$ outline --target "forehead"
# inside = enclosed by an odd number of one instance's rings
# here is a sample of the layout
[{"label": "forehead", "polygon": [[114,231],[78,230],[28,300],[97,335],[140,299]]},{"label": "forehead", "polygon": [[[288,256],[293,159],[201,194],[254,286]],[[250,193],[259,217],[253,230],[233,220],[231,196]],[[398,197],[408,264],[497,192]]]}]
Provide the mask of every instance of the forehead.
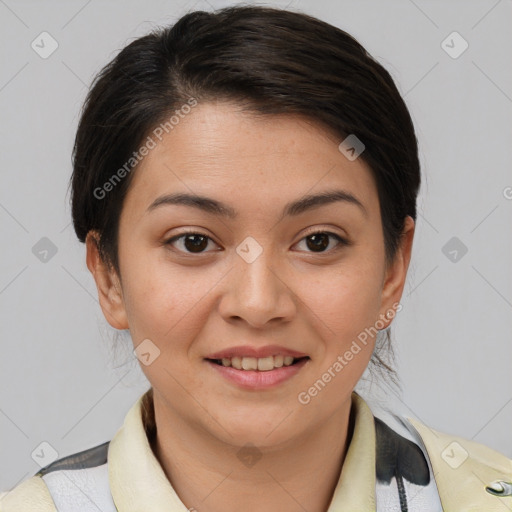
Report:
[{"label": "forehead", "polygon": [[225,202],[238,202],[237,211],[245,206],[259,206],[259,210],[265,210],[271,205],[281,205],[301,196],[329,189],[342,189],[355,195],[371,210],[373,201],[377,200],[375,185],[369,167],[359,158],[351,162],[338,149],[341,138],[331,131],[305,117],[293,115],[256,115],[242,111],[237,105],[223,102],[213,102],[198,105],[169,130],[160,135],[161,140],[151,134],[155,144],[136,169],[125,203],[131,212],[143,213],[158,196],[177,191],[217,197]]}]

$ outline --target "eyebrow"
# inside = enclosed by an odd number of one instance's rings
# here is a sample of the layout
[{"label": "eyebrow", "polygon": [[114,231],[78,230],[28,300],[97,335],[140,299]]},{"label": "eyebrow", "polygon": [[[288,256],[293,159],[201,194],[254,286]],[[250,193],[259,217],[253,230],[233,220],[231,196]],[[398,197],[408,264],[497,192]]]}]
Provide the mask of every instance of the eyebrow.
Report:
[{"label": "eyebrow", "polygon": [[[238,214],[235,209],[217,200],[203,196],[186,193],[176,193],[163,195],[154,200],[145,212],[149,213],[159,207],[166,205],[181,205],[193,207],[201,210],[207,213],[231,219],[235,219]],[[281,219],[287,216],[297,216],[309,210],[337,202],[343,202],[357,206],[366,217],[367,212],[363,204],[352,194],[343,190],[333,190],[315,194],[307,195],[295,201],[286,204],[283,210]]]}]

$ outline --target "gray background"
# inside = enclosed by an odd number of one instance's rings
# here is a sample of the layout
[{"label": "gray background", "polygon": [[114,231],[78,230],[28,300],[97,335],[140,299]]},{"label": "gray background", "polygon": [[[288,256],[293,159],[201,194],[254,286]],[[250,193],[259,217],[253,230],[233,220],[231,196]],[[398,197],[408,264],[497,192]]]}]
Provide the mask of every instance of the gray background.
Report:
[{"label": "gray background", "polygon": [[[312,14],[351,33],[391,72],[411,111],[419,137],[423,177],[413,259],[403,300],[404,308],[395,320],[393,330],[403,393],[393,392],[380,381],[363,388],[376,413],[380,405],[420,419],[433,428],[483,443],[512,457],[512,346],[511,342],[512,283],[512,139],[511,132],[512,96],[512,4],[511,0],[451,1],[364,1],[288,0],[269,4]],[[67,189],[71,168],[71,149],[79,111],[92,77],[126,44],[161,24],[172,23],[191,9],[212,10],[235,2],[205,1],[28,1],[0,0],[0,66],[1,152],[0,220],[2,244],[0,274],[0,392],[0,490],[7,490],[40,469],[35,455],[46,441],[61,457],[110,440],[120,426],[128,409],[148,385],[132,352],[128,334],[117,335],[101,314],[93,279],[86,267],[84,246],[77,241],[70,223]],[[43,60],[30,45],[45,30],[58,42],[58,50]],[[455,30],[470,44],[458,58],[448,56],[441,43]],[[37,250],[46,236],[58,250],[41,261]],[[451,39],[445,43],[460,51],[460,41]],[[455,236],[455,245],[442,249]],[[461,243],[469,250],[463,256]]]}]

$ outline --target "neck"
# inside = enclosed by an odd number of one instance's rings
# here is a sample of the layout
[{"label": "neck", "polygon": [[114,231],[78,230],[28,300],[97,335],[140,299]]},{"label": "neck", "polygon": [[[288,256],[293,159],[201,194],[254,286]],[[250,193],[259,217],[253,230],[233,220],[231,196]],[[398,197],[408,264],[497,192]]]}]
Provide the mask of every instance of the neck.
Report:
[{"label": "neck", "polygon": [[182,502],[191,510],[214,512],[238,512],[241,508],[248,512],[276,510],[283,512],[303,510],[310,512],[326,512],[337,484],[353,430],[353,418],[351,414],[351,397],[326,421],[314,426],[306,433],[284,445],[268,447],[262,450],[248,446],[241,452],[240,447],[223,442],[200,427],[189,424],[158,400],[154,404],[154,419],[158,427],[153,437],[149,436],[153,451],[169,481]]}]

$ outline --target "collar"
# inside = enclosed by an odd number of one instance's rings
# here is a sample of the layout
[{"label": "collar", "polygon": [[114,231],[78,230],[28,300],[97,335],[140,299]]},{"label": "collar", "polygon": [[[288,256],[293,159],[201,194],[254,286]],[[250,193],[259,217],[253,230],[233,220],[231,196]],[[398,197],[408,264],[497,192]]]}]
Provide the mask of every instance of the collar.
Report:
[{"label": "collar", "polygon": [[[109,444],[108,455],[109,464],[108,468],[110,488],[118,512],[134,512],[142,510],[150,510],[154,512],[185,512],[190,509],[181,501],[165,474],[159,462],[152,451],[148,437],[154,434],[154,412],[152,406],[152,388],[139,398],[126,415],[124,423]],[[375,499],[375,430],[373,414],[367,404],[357,393],[353,391],[351,399],[354,426],[352,436],[339,479],[334,491],[332,500],[327,512],[342,510],[365,511],[372,512],[376,510]]]}]

